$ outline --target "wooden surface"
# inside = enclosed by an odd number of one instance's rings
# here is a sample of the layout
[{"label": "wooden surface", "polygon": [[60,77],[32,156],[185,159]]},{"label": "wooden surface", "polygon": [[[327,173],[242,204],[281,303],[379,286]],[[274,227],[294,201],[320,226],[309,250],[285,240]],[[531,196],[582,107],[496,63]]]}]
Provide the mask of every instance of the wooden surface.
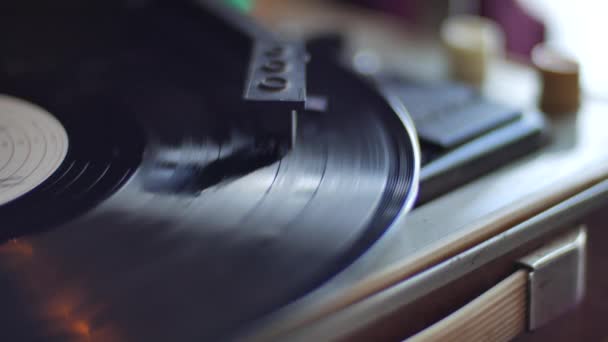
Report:
[{"label": "wooden surface", "polygon": [[545,341],[558,342],[581,341],[608,341],[608,329],[606,325],[606,317],[608,317],[608,274],[606,270],[608,263],[608,211],[600,210],[586,219],[587,229],[587,268],[586,291],[582,303],[572,310],[548,324],[533,332],[526,333],[515,340],[515,342],[536,342]]},{"label": "wooden surface", "polygon": [[[286,331],[299,327],[304,327],[315,321],[406,279],[414,274],[493,236],[608,177],[608,102],[593,98],[585,98],[579,113],[551,119],[553,142],[544,149],[510,164],[417,209],[390,231],[366,254],[338,276],[308,296],[270,317],[265,322],[261,331],[271,332]],[[440,49],[432,39],[412,33],[395,21],[384,22],[380,17],[356,10],[331,7],[311,1],[296,3],[286,1],[261,14],[269,25],[289,33],[300,35],[304,33],[338,29],[348,36],[348,53],[352,55],[361,50],[377,51],[384,68],[427,79],[441,78],[445,71],[445,61]],[[506,61],[495,61],[483,90],[486,95],[498,101],[529,109],[535,109],[538,84],[535,72],[524,65]]]},{"label": "wooden surface", "polygon": [[502,341],[506,342],[523,333],[526,328],[527,283],[528,275],[527,271],[521,270],[514,273],[507,278],[460,309],[442,320],[405,341],[410,342],[453,341],[467,341],[474,342],[489,341],[498,342]]}]

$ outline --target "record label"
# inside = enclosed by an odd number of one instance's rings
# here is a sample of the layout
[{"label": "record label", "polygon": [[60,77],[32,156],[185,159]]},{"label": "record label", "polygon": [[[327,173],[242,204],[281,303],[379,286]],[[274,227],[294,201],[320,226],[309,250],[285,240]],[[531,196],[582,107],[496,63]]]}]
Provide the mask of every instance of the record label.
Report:
[{"label": "record label", "polygon": [[66,156],[68,148],[68,137],[64,128],[57,119],[40,107],[14,97],[0,94],[0,206],[21,196],[42,183],[56,171]]}]

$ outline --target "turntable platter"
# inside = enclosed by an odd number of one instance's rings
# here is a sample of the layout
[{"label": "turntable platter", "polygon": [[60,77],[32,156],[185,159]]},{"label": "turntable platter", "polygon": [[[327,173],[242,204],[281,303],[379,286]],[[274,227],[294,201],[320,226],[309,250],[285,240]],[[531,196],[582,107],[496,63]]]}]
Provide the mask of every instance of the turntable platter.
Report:
[{"label": "turntable platter", "polygon": [[[1,236],[5,242],[0,248],[1,292],[16,300],[13,320],[29,321],[36,329],[18,324],[3,326],[2,339],[53,338],[130,341],[215,340],[229,336],[237,328],[306,294],[357,258],[410,207],[415,195],[418,164],[415,139],[406,114],[397,112],[373,88],[330,59],[313,57],[308,65],[308,89],[329,99],[326,112],[298,115],[298,143],[279,160],[267,159],[265,153],[275,147],[251,142],[241,131],[225,129],[226,106],[223,97],[241,92],[234,81],[240,70],[218,69],[235,51],[211,53],[200,41],[214,41],[214,29],[177,6],[157,8],[125,9],[111,19],[89,13],[85,21],[96,30],[86,33],[87,44],[76,53],[63,39],[47,46],[62,46],[63,50],[37,48],[50,59],[35,59],[17,73],[8,70],[20,53],[17,49],[1,57],[0,91],[46,109],[64,126],[70,143],[65,158],[54,175],[33,190],[0,206]],[[2,40],[20,40],[18,25],[11,30],[0,30]],[[59,148],[54,162],[62,160]]]}]

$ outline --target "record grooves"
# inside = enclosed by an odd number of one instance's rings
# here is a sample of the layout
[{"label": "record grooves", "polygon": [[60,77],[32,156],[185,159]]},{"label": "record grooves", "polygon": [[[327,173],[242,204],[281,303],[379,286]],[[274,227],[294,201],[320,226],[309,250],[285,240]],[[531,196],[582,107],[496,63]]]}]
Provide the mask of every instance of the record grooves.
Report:
[{"label": "record grooves", "polygon": [[[249,323],[301,297],[351,263],[410,208],[415,195],[418,163],[414,133],[406,114],[395,109],[368,84],[329,57],[317,53],[311,45],[311,60],[306,66],[307,91],[328,98],[325,112],[298,111],[296,144],[290,146],[259,128],[265,112],[242,98],[252,42],[224,28],[214,14],[195,6],[176,2],[151,1],[139,6],[116,7],[113,12],[65,11],[76,18],[33,18],[26,12],[16,20],[0,23],[0,37],[10,49],[0,55],[0,93],[14,96],[44,108],[61,122],[70,140],[65,160],[48,180],[28,193],[0,207],[0,241],[17,237],[45,252],[44,263],[52,263],[54,288],[77,288],[79,307],[94,331],[119,331],[125,340],[165,341],[216,340],[228,337]],[[45,44],[22,45],[26,32],[36,32]],[[168,332],[166,326],[181,327]],[[51,292],[47,300],[57,300]]]},{"label": "record grooves", "polygon": [[[69,145],[67,155],[59,169],[37,189],[7,204],[0,207],[0,215],[12,224],[0,230],[0,241],[21,236],[44,229],[48,229],[56,223],[75,217],[105,198],[131,174],[139,162],[142,148],[141,143],[137,143],[136,127],[126,127],[124,121],[117,125],[102,123],[97,123],[89,117],[82,115],[80,119],[74,116],[56,114],[68,133]],[[43,98],[29,97],[27,92],[17,91],[19,97],[52,109],[54,105]],[[110,137],[97,134],[104,131],[112,133]],[[4,88],[3,92],[11,94],[11,90]]]}]

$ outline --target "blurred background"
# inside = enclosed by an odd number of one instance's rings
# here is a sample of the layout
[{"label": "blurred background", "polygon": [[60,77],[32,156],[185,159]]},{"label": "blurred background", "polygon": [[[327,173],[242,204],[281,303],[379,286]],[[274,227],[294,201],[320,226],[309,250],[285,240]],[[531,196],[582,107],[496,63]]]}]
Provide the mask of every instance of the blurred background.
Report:
[{"label": "blurred background", "polygon": [[[533,47],[543,42],[578,61],[581,66],[581,77],[584,92],[593,97],[608,98],[608,72],[604,71],[604,64],[608,57],[608,46],[603,43],[602,32],[608,32],[605,15],[608,11],[608,2],[588,0],[577,1],[557,0],[338,0],[334,1],[322,0],[226,0],[243,9],[252,11],[257,16],[280,25],[284,31],[289,25],[297,26],[295,18],[305,16],[306,11],[318,7],[318,3],[337,4],[367,9],[384,14],[391,23],[379,23],[379,25],[399,25],[406,29],[409,34],[415,33],[416,39],[438,37],[442,24],[450,17],[467,14],[483,17],[497,23],[504,35],[505,57],[529,63]],[[310,23],[318,28],[327,24],[322,17],[311,20],[308,16]],[[344,23],[333,22],[329,25],[339,25]]]},{"label": "blurred background", "polygon": [[[252,13],[274,29],[293,35],[339,32],[355,33],[347,39],[346,46],[356,64],[357,53],[365,65],[377,68],[388,65],[421,79],[445,79],[448,74],[447,66],[445,26],[452,18],[466,16],[487,19],[499,32],[492,32],[490,39],[495,44],[493,53],[502,60],[534,67],[533,51],[536,46],[548,46],[557,56],[575,64],[580,72],[580,86],[583,97],[604,101],[608,99],[608,47],[603,36],[608,30],[608,2],[588,0],[572,1],[562,0],[319,0],[232,0],[233,5]],[[604,271],[608,258],[608,252],[603,243],[608,240],[608,231],[601,228],[608,218],[608,214],[598,212],[590,220],[588,285],[586,298],[578,308],[539,330],[517,339],[521,341],[606,341],[608,334],[603,325],[608,313],[608,278]],[[530,104],[530,92],[539,92],[528,87],[530,75],[515,72],[501,74],[496,82],[504,97],[515,103]],[[498,93],[495,86],[490,95]],[[383,52],[379,58],[375,52]]]}]

